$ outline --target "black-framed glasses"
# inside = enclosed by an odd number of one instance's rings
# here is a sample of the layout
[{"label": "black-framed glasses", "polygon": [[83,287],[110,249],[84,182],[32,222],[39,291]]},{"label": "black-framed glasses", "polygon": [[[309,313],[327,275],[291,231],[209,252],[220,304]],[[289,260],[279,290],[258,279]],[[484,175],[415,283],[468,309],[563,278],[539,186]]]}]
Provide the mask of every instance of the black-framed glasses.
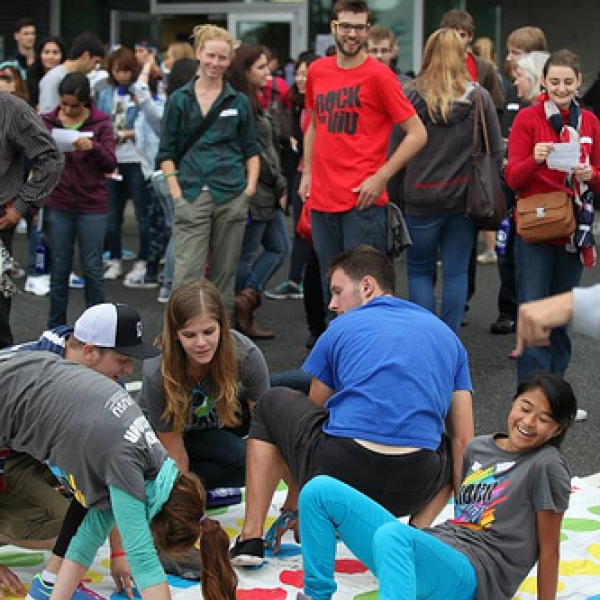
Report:
[{"label": "black-framed glasses", "polygon": [[357,33],[366,33],[371,25],[369,24],[354,24],[350,23],[342,22],[336,20],[332,22],[336,28],[341,32],[346,34],[351,32],[353,29]]}]

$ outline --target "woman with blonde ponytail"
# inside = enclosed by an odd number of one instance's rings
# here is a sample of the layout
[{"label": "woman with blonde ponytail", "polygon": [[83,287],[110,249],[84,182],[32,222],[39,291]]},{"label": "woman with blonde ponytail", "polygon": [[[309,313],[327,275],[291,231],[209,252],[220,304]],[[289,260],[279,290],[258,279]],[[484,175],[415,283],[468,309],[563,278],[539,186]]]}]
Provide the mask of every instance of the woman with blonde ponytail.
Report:
[{"label": "woman with blonde ponytail", "polygon": [[208,489],[245,485],[246,442],[231,430],[240,424],[243,409],[238,399],[238,383],[244,386],[250,407],[269,387],[269,374],[264,356],[252,341],[238,332],[231,330],[227,313],[216,287],[208,280],[181,285],[174,290],[166,306],[163,331],[159,339],[162,354],[144,363],[142,388],[139,402],[161,441],[182,472],[192,471],[200,477]]},{"label": "woman with blonde ponytail", "polygon": [[[474,152],[472,147],[475,100],[479,89],[489,136],[491,150],[498,172],[502,166],[503,144],[494,105],[486,89],[471,81],[465,63],[465,48],[456,31],[451,28],[443,28],[434,32],[429,38],[425,47],[421,71],[413,83],[406,86],[406,94],[426,127],[428,138],[425,146],[389,184],[390,195],[402,203],[412,243],[407,252],[409,293],[410,300],[436,314],[436,279],[443,282],[440,317],[456,334],[460,331],[468,289],[468,268],[477,226],[474,220],[464,214]],[[442,277],[436,278],[438,257],[442,264]]]}]

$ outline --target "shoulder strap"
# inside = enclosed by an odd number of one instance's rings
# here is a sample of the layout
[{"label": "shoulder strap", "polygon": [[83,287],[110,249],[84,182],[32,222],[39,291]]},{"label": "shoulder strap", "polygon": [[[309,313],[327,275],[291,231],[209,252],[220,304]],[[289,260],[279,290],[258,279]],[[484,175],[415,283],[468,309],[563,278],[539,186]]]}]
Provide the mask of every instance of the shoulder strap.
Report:
[{"label": "shoulder strap", "polygon": [[231,95],[224,100],[219,106],[210,111],[204,119],[199,127],[196,131],[186,142],[182,150],[179,162],[182,160],[187,153],[213,124],[222,111],[228,107],[235,99],[235,95]]},{"label": "shoulder strap", "polygon": [[491,154],[491,150],[484,106],[483,105],[483,99],[480,85],[475,83],[474,104],[474,110],[475,112],[473,124],[473,152],[478,152],[480,148],[479,131],[479,124],[481,121],[481,128],[483,136],[484,150],[487,155]]}]

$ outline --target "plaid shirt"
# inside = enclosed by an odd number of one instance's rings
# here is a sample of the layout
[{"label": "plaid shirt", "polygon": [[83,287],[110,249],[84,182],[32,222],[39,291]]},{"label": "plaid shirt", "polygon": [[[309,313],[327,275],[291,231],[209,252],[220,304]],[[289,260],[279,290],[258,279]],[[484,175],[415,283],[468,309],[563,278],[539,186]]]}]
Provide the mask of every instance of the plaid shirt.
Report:
[{"label": "plaid shirt", "polygon": [[[23,101],[6,92],[0,92],[0,205],[3,206],[13,199],[13,208],[21,215],[26,215],[30,207],[40,207],[59,179],[62,171],[63,158],[52,138],[33,109]],[[31,175],[24,184],[23,180],[23,160],[26,156],[31,163]]]},{"label": "plaid shirt", "polygon": [[[156,160],[157,165],[171,159],[177,166],[179,172],[177,178],[185,199],[189,201],[195,201],[205,185],[216,203],[234,199],[242,193],[247,185],[245,163],[250,157],[261,154],[255,128],[255,121],[248,98],[243,94],[235,91],[228,83],[224,82],[222,92],[212,105],[209,114],[219,110],[219,115],[211,126],[182,158],[181,154],[187,139],[195,133],[204,119],[194,89],[196,78],[171,95],[166,105],[162,123],[160,145]],[[235,99],[224,111],[220,108],[225,98],[234,95]]]}]

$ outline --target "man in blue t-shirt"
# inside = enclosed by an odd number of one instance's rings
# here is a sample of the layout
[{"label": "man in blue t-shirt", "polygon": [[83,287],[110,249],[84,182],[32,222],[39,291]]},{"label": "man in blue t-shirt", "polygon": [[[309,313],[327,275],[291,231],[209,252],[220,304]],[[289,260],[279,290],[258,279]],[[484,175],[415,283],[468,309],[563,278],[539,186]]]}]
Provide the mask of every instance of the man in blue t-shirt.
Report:
[{"label": "man in blue t-shirt", "polygon": [[283,531],[297,526],[297,496],[299,488],[316,474],[329,474],[362,491],[398,516],[410,515],[413,526],[421,527],[429,525],[447,501],[452,489],[458,490],[464,447],[473,436],[472,389],[466,351],[454,333],[440,319],[421,307],[394,297],[395,277],[392,263],[381,253],[370,246],[357,246],[335,258],[328,273],[332,298],[329,308],[339,315],[320,338],[302,368],[313,376],[309,396],[284,388],[271,388],[255,406],[248,444],[246,511],[242,532],[231,552],[234,565],[261,565],[264,557],[263,523],[278,481],[289,470],[291,485],[281,516],[267,535],[267,543],[277,548]]}]

